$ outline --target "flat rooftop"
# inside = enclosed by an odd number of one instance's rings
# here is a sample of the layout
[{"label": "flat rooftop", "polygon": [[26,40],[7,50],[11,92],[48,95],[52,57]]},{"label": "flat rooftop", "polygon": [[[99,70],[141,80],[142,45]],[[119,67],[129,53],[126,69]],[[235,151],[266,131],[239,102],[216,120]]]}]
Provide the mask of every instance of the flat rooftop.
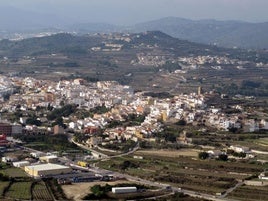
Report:
[{"label": "flat rooftop", "polygon": [[41,159],[54,159],[59,158],[55,155],[46,155],[48,156],[43,156],[39,158]]},{"label": "flat rooftop", "polygon": [[49,163],[45,164],[40,164],[36,165],[26,166],[26,168],[30,169],[39,170],[37,171],[48,170],[63,169],[69,169],[70,167],[62,165],[55,164]]}]

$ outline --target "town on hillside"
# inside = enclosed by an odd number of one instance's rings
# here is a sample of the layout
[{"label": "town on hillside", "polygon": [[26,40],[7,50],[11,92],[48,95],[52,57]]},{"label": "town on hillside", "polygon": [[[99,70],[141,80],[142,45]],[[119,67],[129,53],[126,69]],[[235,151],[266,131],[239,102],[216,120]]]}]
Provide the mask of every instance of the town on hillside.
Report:
[{"label": "town on hillside", "polygon": [[[50,200],[53,196],[59,199],[84,199],[98,198],[107,196],[111,199],[129,197],[135,199],[140,192],[143,198],[163,196],[171,197],[186,196],[186,200],[190,197],[197,200],[229,199],[238,196],[237,192],[242,192],[255,186],[259,186],[256,192],[261,192],[268,185],[267,176],[268,154],[267,150],[268,142],[267,133],[268,127],[267,104],[263,101],[250,96],[220,94],[215,91],[204,92],[201,87],[197,87],[196,93],[172,95],[167,93],[158,93],[142,91],[134,91],[131,86],[122,85],[115,81],[105,81],[89,82],[81,78],[57,81],[45,80],[28,77],[7,76],[1,75],[1,111],[0,136],[2,163],[3,190],[2,197],[8,198],[22,195],[13,195],[11,189],[20,185],[33,186],[33,190],[24,195],[26,199],[30,198]],[[88,190],[79,193],[76,198],[72,193],[77,185],[87,186]],[[94,182],[109,185],[102,189],[101,185],[93,186]],[[200,184],[205,178],[208,182],[200,188]],[[43,195],[38,194],[41,187]],[[100,191],[105,193],[98,197]],[[60,193],[57,188],[63,189]],[[263,197],[268,196],[266,192]]]}]

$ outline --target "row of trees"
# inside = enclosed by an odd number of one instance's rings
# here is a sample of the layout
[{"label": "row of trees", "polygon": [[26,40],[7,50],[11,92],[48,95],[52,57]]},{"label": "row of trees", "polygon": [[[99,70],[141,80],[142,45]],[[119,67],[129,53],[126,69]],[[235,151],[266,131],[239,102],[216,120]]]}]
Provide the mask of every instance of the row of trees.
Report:
[{"label": "row of trees", "polygon": [[[209,158],[209,154],[206,152],[200,152],[198,155],[199,159],[204,160],[208,158]],[[228,159],[228,155],[224,154],[220,154],[217,158],[219,160],[223,161],[227,161]]]},{"label": "row of trees", "polygon": [[[235,157],[244,158],[246,157],[246,153],[242,152],[239,153],[232,150],[229,150],[228,148],[227,153],[228,154],[225,154],[223,153],[218,156],[217,159],[223,161],[227,161],[228,159],[228,155],[231,155]],[[210,157],[209,153],[205,152],[199,152],[198,157],[200,158],[198,159],[204,160]]]}]

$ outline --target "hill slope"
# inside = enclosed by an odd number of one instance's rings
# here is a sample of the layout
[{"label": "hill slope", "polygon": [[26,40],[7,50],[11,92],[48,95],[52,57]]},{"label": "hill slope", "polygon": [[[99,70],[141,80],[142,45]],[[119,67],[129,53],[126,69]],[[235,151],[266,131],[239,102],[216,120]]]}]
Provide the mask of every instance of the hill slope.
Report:
[{"label": "hill slope", "polygon": [[267,85],[268,73],[268,51],[251,51],[240,49],[235,49],[221,48],[204,44],[200,44],[178,39],[159,31],[149,31],[149,32],[126,34],[119,33],[109,34],[99,34],[79,36],[63,33],[40,38],[31,38],[19,41],[14,41],[4,40],[0,41],[0,73],[6,73],[19,74],[23,76],[35,76],[39,78],[50,79],[66,79],[80,77],[90,80],[116,80],[123,84],[128,84],[139,90],[152,90],[160,92],[164,92],[178,93],[195,91],[198,86],[202,86],[206,91],[213,90],[217,90],[225,93],[229,91],[233,90],[233,94],[260,95],[268,95]]}]

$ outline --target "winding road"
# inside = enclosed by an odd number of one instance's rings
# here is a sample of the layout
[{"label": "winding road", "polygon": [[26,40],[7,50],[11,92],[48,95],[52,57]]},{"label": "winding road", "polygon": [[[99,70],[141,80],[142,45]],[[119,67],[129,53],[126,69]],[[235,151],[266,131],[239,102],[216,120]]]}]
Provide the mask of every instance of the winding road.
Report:
[{"label": "winding road", "polygon": [[[173,191],[171,192],[180,192],[190,196],[193,197],[201,198],[214,201],[237,201],[237,200],[226,198],[226,196],[237,188],[243,185],[243,181],[238,183],[233,187],[227,190],[223,195],[219,196],[212,195],[203,193],[199,193],[199,192],[182,189],[177,187],[162,183],[143,179],[126,174],[121,173],[107,170],[96,167],[92,167],[88,169],[88,170],[98,174],[106,175],[110,174],[120,178],[126,178],[127,180],[142,184],[156,187],[164,189],[171,188],[169,189]],[[80,147],[91,151],[91,152],[101,156],[99,159],[103,159],[108,160],[117,157],[125,156],[133,153],[139,149],[139,143],[137,143],[135,147],[130,151],[126,153],[110,156],[104,154],[91,149],[90,148],[73,141],[73,139],[70,141],[76,144]]]}]

